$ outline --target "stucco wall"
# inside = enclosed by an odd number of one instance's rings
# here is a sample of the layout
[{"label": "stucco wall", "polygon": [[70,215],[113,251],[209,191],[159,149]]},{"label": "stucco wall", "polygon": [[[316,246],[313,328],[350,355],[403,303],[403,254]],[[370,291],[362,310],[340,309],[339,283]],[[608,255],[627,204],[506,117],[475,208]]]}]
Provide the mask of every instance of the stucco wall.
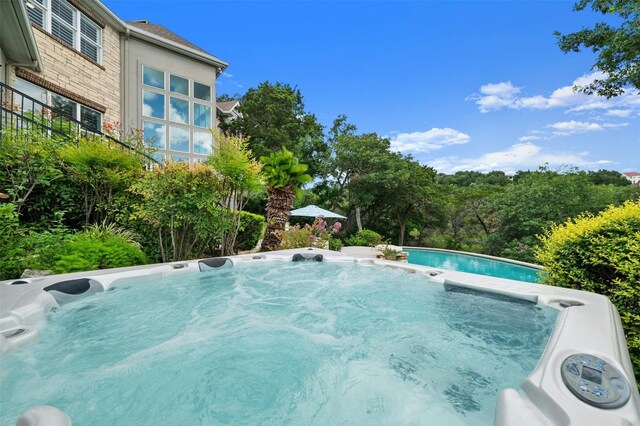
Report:
[{"label": "stucco wall", "polygon": [[32,74],[52,84],[56,85],[77,95],[90,100],[105,107],[106,111],[103,115],[103,122],[120,121],[120,78],[121,74],[120,39],[119,33],[108,26],[103,29],[102,64],[100,65],[86,58],[80,53],[62,43],[33,25],[33,32],[45,69],[41,74],[30,70],[26,70]]}]

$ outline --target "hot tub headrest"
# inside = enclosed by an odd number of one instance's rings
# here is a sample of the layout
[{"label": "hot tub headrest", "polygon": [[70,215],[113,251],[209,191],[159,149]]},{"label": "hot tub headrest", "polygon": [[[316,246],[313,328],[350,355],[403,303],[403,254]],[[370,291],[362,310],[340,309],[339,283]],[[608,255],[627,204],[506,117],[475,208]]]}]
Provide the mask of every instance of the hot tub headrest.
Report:
[{"label": "hot tub headrest", "polygon": [[199,270],[202,272],[215,268],[219,268],[225,266],[233,266],[233,262],[229,259],[224,257],[213,258],[205,259],[198,261]]},{"label": "hot tub headrest", "polygon": [[97,281],[87,278],[81,278],[77,279],[61,281],[43,288],[44,290],[50,293],[56,300],[59,304],[63,304],[71,302],[81,297],[98,292],[104,291],[103,286]]},{"label": "hot tub headrest", "polygon": [[324,261],[323,260],[323,255],[321,254],[302,254],[298,253],[293,255],[292,261],[296,262],[299,261],[303,261],[310,260],[320,262]]}]

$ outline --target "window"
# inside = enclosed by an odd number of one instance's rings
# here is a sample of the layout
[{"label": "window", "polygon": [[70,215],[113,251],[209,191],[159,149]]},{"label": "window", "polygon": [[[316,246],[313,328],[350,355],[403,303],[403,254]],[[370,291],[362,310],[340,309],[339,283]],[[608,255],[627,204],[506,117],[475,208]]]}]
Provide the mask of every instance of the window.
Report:
[{"label": "window", "polygon": [[[21,92],[27,95],[36,100],[46,104],[48,103],[47,91],[40,87],[28,82],[18,78],[15,85],[16,89]],[[38,112],[41,112],[41,107],[38,105],[33,103],[26,98],[24,98],[24,103],[23,107],[29,107],[33,104],[35,108]],[[18,98],[13,101],[18,103]]]},{"label": "window", "polygon": [[207,85],[196,82],[194,82],[194,97],[203,100],[207,101],[211,101],[211,87]]},{"label": "window", "polygon": [[29,18],[31,22],[41,28],[45,29],[45,16],[46,10],[43,4],[44,0],[32,0],[27,3],[26,11]]},{"label": "window", "polygon": [[208,129],[215,125],[213,120],[215,109],[214,90],[212,86],[196,82],[186,77],[172,74],[166,70],[157,69],[146,65],[141,65],[139,77],[142,102],[142,126],[145,143],[149,146],[163,151],[167,159],[187,159],[198,156],[203,159],[212,153],[214,140],[212,134]]},{"label": "window", "polygon": [[101,63],[102,39],[102,29],[89,18],[65,0],[24,0],[27,5],[27,13],[32,23],[48,32],[69,46],[79,51],[96,62]]},{"label": "window", "polygon": [[194,103],[194,118],[193,125],[198,127],[209,128],[211,127],[211,107],[197,103]]},{"label": "window", "polygon": [[80,105],[80,120],[85,127],[92,130],[97,131],[101,131],[101,114],[98,112],[82,105]]},{"label": "window", "polygon": [[185,124],[189,124],[189,103],[188,101],[172,97],[170,97],[170,120],[174,122]]},{"label": "window", "polygon": [[161,153],[153,153],[152,156],[159,164],[164,164],[166,160],[166,158],[165,154]]},{"label": "window", "polygon": [[[102,123],[102,114],[99,112],[60,95],[49,91],[17,77],[16,82],[16,89],[41,102],[52,106],[61,111],[67,116],[79,121],[88,129],[94,131],[101,131]],[[37,111],[41,113],[41,109],[38,105],[34,105]],[[31,103],[25,100],[25,108],[27,104],[31,109]]]},{"label": "window", "polygon": [[143,136],[145,143],[147,146],[163,150],[166,149],[166,126],[161,124],[145,121],[143,123]]},{"label": "window", "polygon": [[211,132],[207,131],[202,131],[194,130],[193,139],[193,152],[196,154],[210,155],[212,152],[212,144],[213,140]]},{"label": "window", "polygon": [[170,75],[170,91],[176,93],[181,94],[187,96],[189,95],[189,80],[175,75]]},{"label": "window", "polygon": [[56,108],[62,111],[66,115],[73,118],[77,117],[77,110],[78,105],[74,102],[61,96],[56,94],[51,94],[51,104]]},{"label": "window", "polygon": [[174,162],[178,162],[189,163],[189,157],[185,156],[176,155],[172,155],[172,161]]},{"label": "window", "polygon": [[147,85],[161,89],[164,89],[165,85],[164,84],[164,72],[150,67],[143,66],[143,84]]},{"label": "window", "polygon": [[189,153],[189,130],[185,128],[172,126],[169,130],[170,138],[170,148],[172,151],[185,152]]},{"label": "window", "polygon": [[91,58],[97,61],[101,45],[101,28],[88,18],[81,14],[80,17],[80,51],[84,53]]},{"label": "window", "polygon": [[161,119],[165,119],[165,96],[151,91],[143,90],[143,115],[149,117]]}]

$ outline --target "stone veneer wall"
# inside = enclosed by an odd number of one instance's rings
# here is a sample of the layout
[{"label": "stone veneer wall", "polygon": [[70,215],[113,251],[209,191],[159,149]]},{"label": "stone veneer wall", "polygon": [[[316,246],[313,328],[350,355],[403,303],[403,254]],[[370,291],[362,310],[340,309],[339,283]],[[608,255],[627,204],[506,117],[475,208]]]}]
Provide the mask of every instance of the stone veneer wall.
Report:
[{"label": "stone veneer wall", "polygon": [[[60,94],[103,112],[103,123],[121,121],[120,100],[120,77],[121,73],[120,36],[117,31],[107,26],[102,30],[102,64],[98,64],[77,51],[58,40],[38,27],[32,26],[33,32],[44,66],[44,71],[40,73],[26,69],[17,72],[35,77],[33,82],[55,92],[58,87]],[[9,84],[15,85],[16,73],[14,69],[11,74]]]}]

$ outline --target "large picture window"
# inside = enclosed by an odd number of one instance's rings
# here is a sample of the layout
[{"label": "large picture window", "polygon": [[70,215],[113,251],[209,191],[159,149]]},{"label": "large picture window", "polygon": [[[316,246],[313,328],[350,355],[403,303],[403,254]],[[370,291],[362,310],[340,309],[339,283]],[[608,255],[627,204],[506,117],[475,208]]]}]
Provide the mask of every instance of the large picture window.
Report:
[{"label": "large picture window", "polygon": [[213,87],[188,78],[146,65],[142,65],[139,76],[141,87],[143,136],[147,146],[163,151],[164,158],[176,161],[203,161],[212,153],[214,141],[211,133],[208,129],[213,126],[213,114],[215,110],[213,98]]},{"label": "large picture window", "polygon": [[65,0],[24,0],[30,21],[35,25],[50,33],[67,45],[79,51],[97,63],[102,63],[102,28]]}]

